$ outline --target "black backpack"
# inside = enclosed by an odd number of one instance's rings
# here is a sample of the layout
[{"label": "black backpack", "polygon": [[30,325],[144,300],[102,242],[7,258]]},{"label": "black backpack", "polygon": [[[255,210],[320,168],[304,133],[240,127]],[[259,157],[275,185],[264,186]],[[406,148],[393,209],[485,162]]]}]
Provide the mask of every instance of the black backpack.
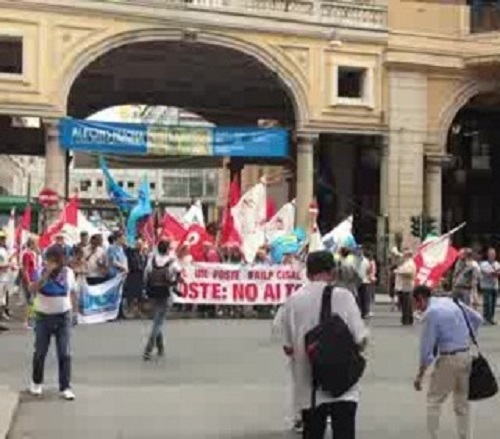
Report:
[{"label": "black backpack", "polygon": [[164,266],[158,266],[156,262],[156,258],[153,257],[152,262],[152,269],[147,278],[147,295],[151,298],[164,298],[170,296],[170,289],[175,285],[175,281],[172,277],[171,271],[171,267],[173,260],[168,261]]},{"label": "black backpack", "polygon": [[340,397],[359,381],[365,370],[366,362],[360,351],[348,326],[338,314],[332,313],[331,306],[331,299],[334,286],[326,286],[323,292],[320,319],[320,323],[305,334],[305,347],[312,369],[312,405],[314,409],[316,390],[320,389],[333,397]]}]

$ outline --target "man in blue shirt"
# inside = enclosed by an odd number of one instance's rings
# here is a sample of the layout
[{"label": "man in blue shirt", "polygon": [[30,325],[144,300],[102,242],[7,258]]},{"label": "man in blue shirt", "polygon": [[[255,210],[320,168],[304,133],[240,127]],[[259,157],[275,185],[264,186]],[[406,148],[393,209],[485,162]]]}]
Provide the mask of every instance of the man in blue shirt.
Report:
[{"label": "man in blue shirt", "polygon": [[126,240],[125,235],[121,232],[115,232],[109,239],[110,246],[108,247],[107,254],[108,275],[111,279],[121,273],[128,273],[128,264],[127,257],[125,252]]},{"label": "man in blue shirt", "polygon": [[471,342],[468,327],[464,315],[464,310],[472,330],[476,333],[483,320],[480,314],[460,301],[456,302],[450,297],[432,297],[431,290],[425,286],[417,286],[414,290],[414,296],[416,308],[423,313],[423,325],[420,348],[420,368],[414,383],[416,391],[422,391],[422,381],[426,371],[434,363],[434,369],[431,375],[427,398],[427,423],[430,439],[438,439],[439,421],[442,404],[452,392],[453,396],[454,410],[457,418],[458,439],[470,439],[468,387],[471,359],[469,350]]}]

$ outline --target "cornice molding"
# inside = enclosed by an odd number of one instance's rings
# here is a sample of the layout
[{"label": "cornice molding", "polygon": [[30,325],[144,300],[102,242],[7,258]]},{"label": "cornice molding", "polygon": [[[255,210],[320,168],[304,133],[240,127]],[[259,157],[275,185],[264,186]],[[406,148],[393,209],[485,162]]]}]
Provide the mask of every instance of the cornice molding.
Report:
[{"label": "cornice molding", "polygon": [[[83,14],[95,16],[101,18],[122,18],[128,21],[132,18],[143,23],[149,23],[179,26],[198,26],[209,27],[214,26],[221,29],[289,35],[297,37],[316,38],[327,40],[331,38],[332,28],[342,33],[342,37],[351,41],[361,41],[383,40],[387,39],[387,28],[369,27],[358,25],[346,26],[341,24],[327,23],[315,17],[300,17],[292,14],[288,15],[284,12],[282,17],[278,16],[261,16],[243,11],[220,10],[203,8],[195,9],[186,9],[171,7],[160,7],[156,4],[147,5],[146,1],[142,4],[71,0],[18,0],[14,3],[4,0],[0,0],[0,9],[7,7],[11,9],[36,10],[42,12],[62,13],[68,15],[79,16]],[[382,7],[372,7],[373,10],[384,11]]]}]

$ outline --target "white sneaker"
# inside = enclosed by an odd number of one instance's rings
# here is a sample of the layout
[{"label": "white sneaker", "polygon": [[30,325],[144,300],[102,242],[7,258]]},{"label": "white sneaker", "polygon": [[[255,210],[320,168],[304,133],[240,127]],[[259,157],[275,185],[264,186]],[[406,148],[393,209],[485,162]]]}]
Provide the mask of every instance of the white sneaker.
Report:
[{"label": "white sneaker", "polygon": [[43,392],[43,389],[41,384],[36,384],[33,382],[31,382],[29,389],[30,394],[34,396],[41,396]]},{"label": "white sneaker", "polygon": [[66,400],[69,401],[71,401],[75,399],[75,395],[72,390],[68,388],[61,392],[61,397]]}]

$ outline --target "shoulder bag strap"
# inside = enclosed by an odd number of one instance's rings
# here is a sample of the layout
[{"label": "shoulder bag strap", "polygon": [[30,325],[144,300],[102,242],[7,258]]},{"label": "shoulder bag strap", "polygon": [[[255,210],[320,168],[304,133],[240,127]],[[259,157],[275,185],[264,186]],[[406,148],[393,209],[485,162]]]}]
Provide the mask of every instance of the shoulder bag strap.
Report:
[{"label": "shoulder bag strap", "polygon": [[468,317],[463,306],[462,306],[457,298],[452,299],[455,303],[461,310],[469,332],[469,335],[474,345],[479,349],[479,346],[476,338],[473,331]]},{"label": "shoulder bag strap", "polygon": [[[332,314],[331,301],[332,293],[334,286],[330,284],[325,287],[322,294],[322,301],[320,315],[320,323],[324,322],[330,318]],[[312,376],[311,391],[311,410],[314,411],[316,407],[316,400],[317,384]]]},{"label": "shoulder bag strap", "polygon": [[331,301],[332,293],[334,286],[332,285],[327,285],[324,289],[322,295],[322,301],[320,317],[320,323],[324,322],[330,318],[332,313],[331,305]]}]

